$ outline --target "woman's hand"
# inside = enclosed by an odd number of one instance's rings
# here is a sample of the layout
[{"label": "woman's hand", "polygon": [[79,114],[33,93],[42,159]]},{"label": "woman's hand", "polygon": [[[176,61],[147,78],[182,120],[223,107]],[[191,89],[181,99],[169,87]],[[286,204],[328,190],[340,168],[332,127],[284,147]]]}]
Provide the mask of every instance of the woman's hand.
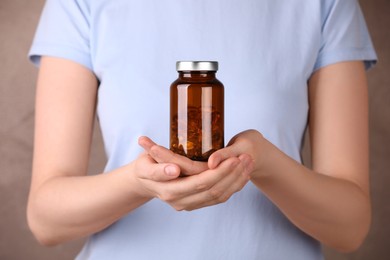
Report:
[{"label": "woman's hand", "polygon": [[[139,187],[142,187],[144,196],[159,198],[169,204],[177,210],[192,210],[225,202],[236,192],[240,191],[250,179],[250,174],[253,168],[253,161],[249,155],[243,154],[237,157],[233,156],[222,161],[218,165],[212,169],[208,169],[206,163],[194,162],[182,156],[173,153],[169,150],[156,144],[146,137],[142,137],[138,140],[140,144],[149,154],[142,154],[134,163],[134,172],[137,173],[135,177]],[[158,176],[147,170],[151,168],[146,164],[159,164],[166,165],[165,174],[172,177]],[[188,177],[178,178],[182,170]]]},{"label": "woman's hand", "polygon": [[208,170],[207,163],[203,162],[195,161],[191,160],[186,157],[176,154],[164,147],[156,144],[149,138],[144,136],[139,138],[138,142],[140,146],[142,146],[149,155],[158,163],[170,163],[178,165],[180,168],[180,173],[182,176],[186,176],[198,174],[207,170]]},{"label": "woman's hand", "polygon": [[233,157],[239,157],[245,155],[249,155],[253,160],[250,171],[260,170],[264,161],[264,155],[266,154],[264,151],[264,139],[261,133],[255,130],[246,130],[236,135],[231,139],[226,147],[215,152],[211,155],[208,161],[208,165],[210,169],[214,169],[216,167],[222,162],[227,159]]}]

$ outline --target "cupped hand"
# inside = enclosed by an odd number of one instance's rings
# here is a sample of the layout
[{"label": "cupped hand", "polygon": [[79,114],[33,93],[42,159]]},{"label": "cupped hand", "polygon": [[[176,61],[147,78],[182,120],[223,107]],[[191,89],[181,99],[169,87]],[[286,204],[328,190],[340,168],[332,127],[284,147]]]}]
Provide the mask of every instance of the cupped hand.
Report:
[{"label": "cupped hand", "polygon": [[171,163],[175,164],[179,166],[181,171],[181,175],[186,176],[198,174],[207,170],[208,167],[206,162],[193,161],[186,157],[175,153],[166,148],[155,143],[148,137],[143,136],[138,139],[139,145],[143,147],[148,154],[158,163]]},{"label": "cupped hand", "polygon": [[[233,156],[222,161],[218,166],[211,169],[207,168],[207,163],[194,162],[182,156],[174,154],[166,148],[157,145],[147,137],[141,137],[139,143],[148,153],[140,156],[135,163],[135,171],[139,185],[143,190],[145,194],[151,198],[156,197],[164,201],[177,210],[192,210],[225,202],[235,193],[241,190],[250,179],[250,173],[253,166],[253,160],[249,155],[243,154],[238,157]],[[178,178],[181,171],[185,171],[188,176],[184,178]],[[149,170],[154,168],[156,170]]]},{"label": "cupped hand", "polygon": [[236,135],[231,139],[226,147],[215,152],[211,155],[208,161],[208,167],[211,169],[217,168],[219,164],[225,160],[232,157],[240,157],[244,155],[249,155],[253,160],[249,171],[259,170],[263,163],[265,152],[265,140],[262,134],[255,130],[246,130]]}]

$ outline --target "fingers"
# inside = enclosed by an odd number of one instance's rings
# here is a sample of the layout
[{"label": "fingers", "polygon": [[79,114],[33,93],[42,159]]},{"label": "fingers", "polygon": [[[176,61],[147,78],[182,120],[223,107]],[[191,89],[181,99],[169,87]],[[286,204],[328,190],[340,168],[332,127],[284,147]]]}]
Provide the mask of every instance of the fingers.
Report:
[{"label": "fingers", "polygon": [[229,199],[234,193],[242,189],[249,179],[249,172],[251,168],[252,161],[250,155],[243,155],[238,158],[233,157],[223,161],[216,169],[208,170],[197,175],[189,176],[185,178],[177,178],[180,171],[179,166],[172,164],[159,164],[154,161],[152,157],[147,154],[143,154],[141,160],[145,166],[149,165],[149,170],[141,171],[140,178],[142,184],[150,196],[159,198],[168,203],[177,210],[190,210],[222,203]]},{"label": "fingers", "polygon": [[213,169],[219,165],[223,161],[230,157],[238,157],[242,154],[250,154],[256,158],[257,151],[261,144],[263,137],[258,131],[254,130],[248,130],[238,134],[231,139],[226,147],[217,151],[210,156],[208,163],[209,169]]},{"label": "fingers", "polygon": [[228,146],[219,150],[218,150],[211,155],[208,161],[208,166],[210,169],[214,169],[223,161],[231,157],[236,157],[239,155],[236,150],[235,152],[235,147],[233,146]]},{"label": "fingers", "polygon": [[142,136],[138,138],[138,144],[142,147],[148,152],[149,152],[152,146],[156,145],[156,143],[155,143],[149,138],[145,136]]},{"label": "fingers", "polygon": [[[147,137],[140,137],[138,141],[140,146],[144,148],[146,152],[144,156],[154,166],[143,171],[142,180],[145,187],[153,197],[157,197],[169,204],[177,210],[191,210],[218,204],[226,201],[236,192],[240,191],[250,179],[250,174],[255,169],[255,164],[252,156],[257,154],[253,152],[253,142],[249,137],[241,138],[242,136],[251,134],[245,132],[236,136],[229,142],[228,146],[213,153],[209,158],[208,163],[196,162],[185,157],[174,153],[168,149],[158,145]],[[189,176],[185,178],[176,178],[183,173]]]},{"label": "fingers", "polygon": [[170,163],[156,163],[149,155],[145,154],[138,159],[140,160],[138,164],[137,171],[139,178],[144,179],[150,180],[158,182],[163,182],[175,179],[180,175],[180,169],[177,165]]},{"label": "fingers", "polygon": [[175,164],[179,166],[183,175],[192,175],[197,174],[204,171],[208,169],[207,164],[208,163],[193,161],[183,156],[174,153],[168,149],[155,143],[147,137],[143,136],[144,137],[140,137],[138,141],[139,145],[143,147],[156,162],[161,163],[171,163]]},{"label": "fingers", "polygon": [[[195,194],[204,192],[204,191],[209,189],[224,178],[228,174],[228,170],[218,172],[206,171],[200,174],[177,179],[167,182],[165,182],[163,186],[156,182],[154,183],[149,183],[150,187],[154,190],[158,191],[157,196],[162,200],[170,204],[175,208],[176,202],[181,200],[184,198],[189,197]],[[235,166],[230,161],[225,163],[226,168]],[[187,201],[190,202],[191,198]]]},{"label": "fingers", "polygon": [[[205,207],[214,205],[226,202],[233,194],[241,190],[249,180],[249,175],[246,170],[251,162],[244,157],[242,161],[237,158],[231,158],[222,163],[218,170],[214,170],[212,174],[217,175],[222,173],[224,177],[219,181],[212,186],[206,189],[202,192],[196,193],[191,196],[184,197],[183,199],[179,200],[174,203],[174,207],[178,210],[192,210]],[[220,171],[221,173],[217,172]]]},{"label": "fingers", "polygon": [[241,154],[239,157],[240,160],[243,164],[244,170],[244,174],[249,178],[254,169],[255,163],[255,162],[251,156],[247,154]]}]

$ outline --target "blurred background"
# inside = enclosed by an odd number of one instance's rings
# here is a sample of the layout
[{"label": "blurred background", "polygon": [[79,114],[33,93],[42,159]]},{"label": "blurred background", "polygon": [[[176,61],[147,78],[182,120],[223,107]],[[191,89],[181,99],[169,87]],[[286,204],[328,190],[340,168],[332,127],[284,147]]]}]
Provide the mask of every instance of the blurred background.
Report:
[{"label": "blurred background", "polygon": [[[42,247],[37,243],[28,229],[25,212],[30,180],[33,143],[34,106],[35,84],[38,71],[27,61],[27,55],[38,21],[45,0],[0,0],[0,260],[41,259],[39,260],[53,259],[60,260],[73,259],[83,244],[82,240],[50,248]],[[390,116],[390,0],[361,0],[360,2],[379,57],[379,63],[374,69],[368,72],[370,101],[371,180],[373,209],[373,220],[371,230],[365,242],[359,250],[350,254],[340,254],[329,249],[324,248],[326,260],[362,260],[373,259],[380,260],[390,259],[390,206],[389,202],[390,194]],[[105,157],[99,129],[96,127],[93,142],[93,146],[89,171],[92,174],[101,172],[105,162]],[[307,144],[303,152],[304,160],[310,162],[309,152]]]}]

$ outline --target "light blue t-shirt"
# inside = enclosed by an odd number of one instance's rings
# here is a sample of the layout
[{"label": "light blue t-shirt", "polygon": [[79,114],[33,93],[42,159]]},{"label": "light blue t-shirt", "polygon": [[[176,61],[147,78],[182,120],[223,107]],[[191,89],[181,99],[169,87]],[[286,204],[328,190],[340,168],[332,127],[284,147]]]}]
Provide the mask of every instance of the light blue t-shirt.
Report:
[{"label": "light blue t-shirt", "polygon": [[[80,63],[94,72],[100,81],[97,110],[108,159],[107,172],[135,159],[141,150],[137,143],[138,136],[145,135],[168,147],[169,131],[169,86],[177,77],[175,62],[179,60],[216,60],[221,64],[217,76],[225,85],[226,141],[239,132],[249,129],[257,129],[270,141],[295,160],[300,161],[300,149],[308,117],[308,80],[314,71],[333,63],[351,60],[364,60],[368,69],[377,59],[357,0],[110,0],[47,0],[30,54],[32,61],[38,65],[40,56],[45,55],[65,58]],[[90,237],[77,259],[188,260],[251,260],[266,259],[314,260],[323,258],[320,244],[297,228],[253,184],[248,183],[243,190],[233,195],[226,203],[189,212],[178,212],[156,198],[130,213],[106,229]]]}]

